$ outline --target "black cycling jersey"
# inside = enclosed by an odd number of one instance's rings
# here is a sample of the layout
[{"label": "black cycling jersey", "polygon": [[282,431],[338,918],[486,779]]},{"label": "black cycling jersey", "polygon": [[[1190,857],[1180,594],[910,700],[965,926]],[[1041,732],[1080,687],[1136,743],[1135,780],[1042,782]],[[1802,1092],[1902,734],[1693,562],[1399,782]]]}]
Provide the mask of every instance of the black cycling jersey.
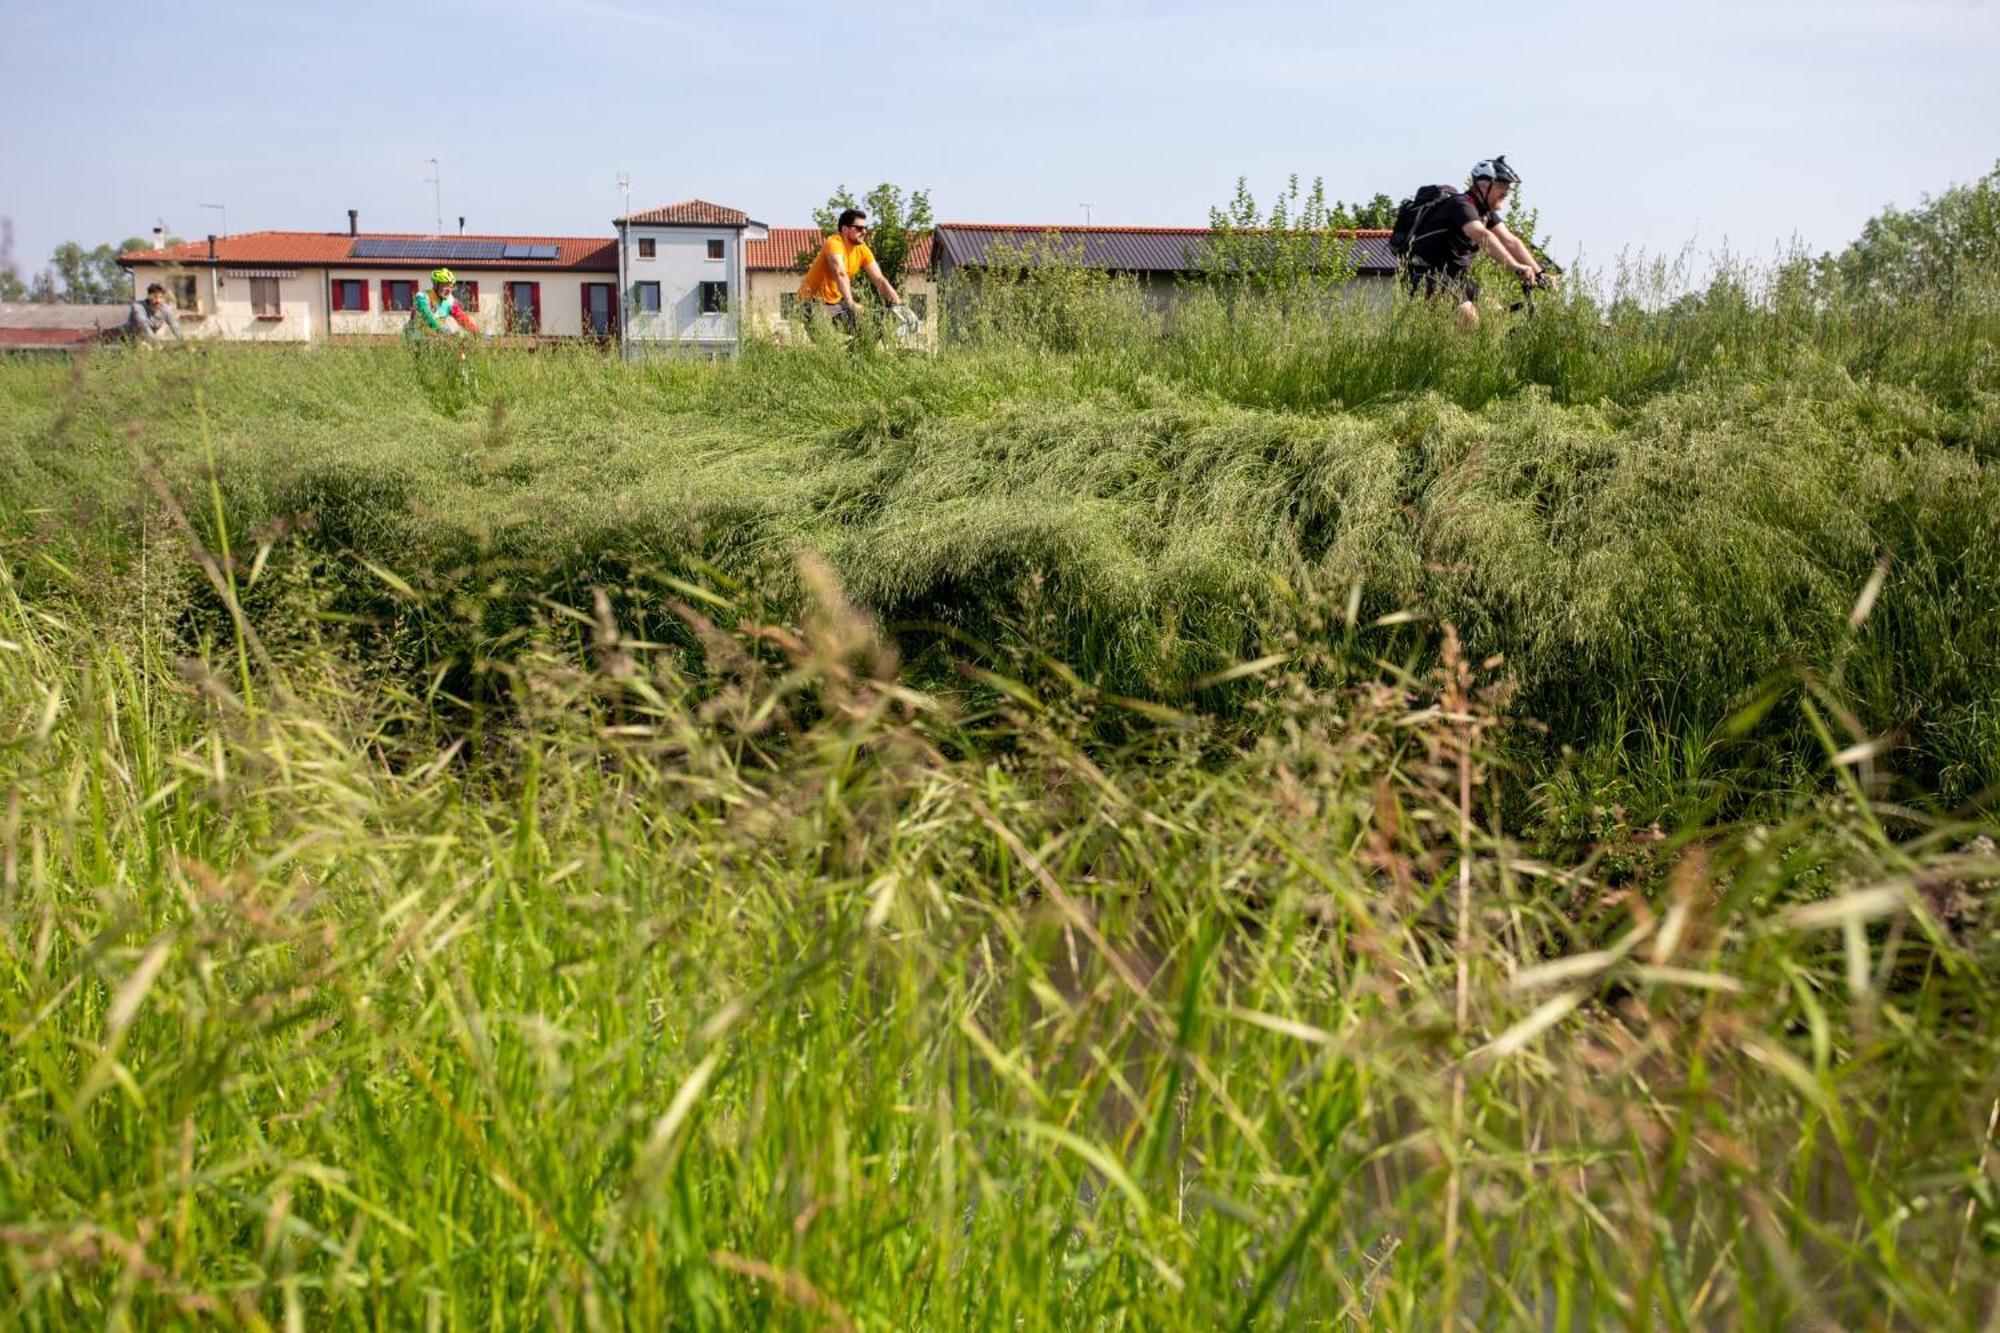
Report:
[{"label": "black cycling jersey", "polygon": [[1497,212],[1489,210],[1482,211],[1478,201],[1469,190],[1439,201],[1421,219],[1418,235],[1413,239],[1410,256],[1414,263],[1431,268],[1463,271],[1479,253],[1479,244],[1464,234],[1464,226],[1479,220],[1490,228],[1499,225],[1501,219]]}]

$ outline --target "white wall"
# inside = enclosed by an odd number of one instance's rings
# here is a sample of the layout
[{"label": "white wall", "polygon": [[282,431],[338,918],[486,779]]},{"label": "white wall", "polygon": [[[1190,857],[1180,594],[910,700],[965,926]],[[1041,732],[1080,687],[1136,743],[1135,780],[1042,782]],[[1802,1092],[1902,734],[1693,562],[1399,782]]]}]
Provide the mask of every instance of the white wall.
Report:
[{"label": "white wall", "polygon": [[[460,280],[478,283],[478,308],[468,312],[482,332],[507,335],[506,301],[507,283],[520,281],[540,284],[540,335],[575,337],[583,334],[582,289],[585,282],[602,282],[616,289],[616,274],[568,271],[455,269]],[[429,269],[402,271],[333,268],[326,275],[329,282],[358,279],[367,283],[368,311],[331,311],[331,331],[335,336],[401,334],[409,319],[409,312],[383,309],[383,282],[390,279],[415,282],[417,291],[429,290]]]},{"label": "white wall", "polygon": [[[738,315],[748,295],[744,281],[742,231],[732,228],[633,225],[623,228],[630,323],[629,336],[632,341],[665,341],[712,345],[733,345],[738,335]],[[708,280],[728,283],[728,310],[723,313],[701,314],[699,284]],[[638,310],[638,285],[656,281],[660,287],[660,308],[658,313]],[[710,260],[707,253],[710,240],[722,241],[722,258]],[[641,257],[641,241],[654,241],[654,257]]]},{"label": "white wall", "polygon": [[[259,318],[253,312],[250,277],[232,276],[229,267],[138,265],[132,269],[138,292],[155,280],[176,291],[175,278],[194,276],[198,308],[178,311],[183,333],[188,338],[291,342],[323,341],[328,337],[400,335],[410,313],[384,309],[382,283],[390,278],[415,282],[418,290],[428,290],[430,266],[406,271],[377,268],[297,268],[295,277],[279,278],[279,313],[276,319]],[[505,303],[506,283],[525,280],[540,283],[541,335],[577,337],[583,334],[582,289],[586,282],[602,282],[616,291],[616,272],[459,269],[460,278],[479,283],[479,309],[469,312],[482,331],[506,334]],[[368,310],[331,310],[331,280],[357,279],[367,283]]]},{"label": "white wall", "polygon": [[[322,337],[326,311],[322,269],[281,269],[297,276],[279,278],[279,301],[277,318],[260,318],[253,312],[251,278],[233,275],[227,266],[203,266],[135,265],[132,269],[136,290],[143,293],[149,283],[158,281],[174,292],[176,278],[191,275],[196,279],[197,310],[179,309],[178,316],[183,335],[188,338],[286,342],[300,342]],[[279,271],[279,266],[260,266]]]}]

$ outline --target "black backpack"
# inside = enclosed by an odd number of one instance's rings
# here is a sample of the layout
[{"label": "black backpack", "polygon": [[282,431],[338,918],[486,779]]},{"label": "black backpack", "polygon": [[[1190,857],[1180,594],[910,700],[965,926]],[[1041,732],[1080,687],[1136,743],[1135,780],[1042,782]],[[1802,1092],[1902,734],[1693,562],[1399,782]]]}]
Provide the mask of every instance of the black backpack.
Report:
[{"label": "black backpack", "polygon": [[1416,242],[1427,234],[1420,230],[1423,219],[1437,204],[1457,194],[1458,190],[1454,186],[1433,184],[1420,187],[1412,197],[1405,199],[1399,204],[1389,242],[1391,252],[1402,258],[1409,258]]}]

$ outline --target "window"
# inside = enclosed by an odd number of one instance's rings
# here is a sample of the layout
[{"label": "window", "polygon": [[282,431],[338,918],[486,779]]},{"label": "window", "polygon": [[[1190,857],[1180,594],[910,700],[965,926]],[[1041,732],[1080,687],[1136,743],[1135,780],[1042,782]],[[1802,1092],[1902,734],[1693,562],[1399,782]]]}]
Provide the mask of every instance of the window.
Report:
[{"label": "window", "polygon": [[259,319],[275,320],[281,317],[279,279],[272,277],[253,277],[249,279],[250,297],[254,316]]},{"label": "window", "polygon": [[637,241],[639,258],[654,258],[656,254],[656,240],[652,238],[641,238]]},{"label": "window", "polygon": [[657,313],[661,310],[661,284],[656,281],[634,283],[633,300],[635,309],[642,312]]},{"label": "window", "polygon": [[798,308],[799,302],[796,292],[784,292],[779,295],[779,311],[781,316],[789,319]]},{"label": "window", "polygon": [[508,331],[516,333],[534,333],[539,331],[540,303],[540,283],[531,281],[511,281],[505,284],[506,304],[506,322]]},{"label": "window", "polygon": [[198,278],[194,275],[182,275],[170,278],[168,283],[174,304],[181,313],[193,315],[199,313],[198,290]]},{"label": "window", "polygon": [[585,334],[599,338],[608,338],[616,329],[616,306],[615,285],[607,283],[582,283],[583,322]]},{"label": "window", "polygon": [[703,314],[715,314],[726,313],[728,306],[728,283],[723,281],[703,281],[698,284],[699,288],[699,311]]},{"label": "window", "polygon": [[479,311],[479,286],[477,281],[458,281],[454,286],[454,294],[459,302],[468,312],[475,313]]},{"label": "window", "polygon": [[707,240],[707,259],[712,260],[722,260],[725,256],[725,242],[717,237]]},{"label": "window", "polygon": [[412,280],[383,280],[381,296],[383,310],[408,312],[413,308],[416,283]]},{"label": "window", "polygon": [[915,294],[907,297],[906,300],[915,315],[921,320],[927,318],[927,296],[923,294]]},{"label": "window", "polygon": [[337,279],[332,282],[332,309],[337,312],[368,311],[368,283],[363,279]]}]

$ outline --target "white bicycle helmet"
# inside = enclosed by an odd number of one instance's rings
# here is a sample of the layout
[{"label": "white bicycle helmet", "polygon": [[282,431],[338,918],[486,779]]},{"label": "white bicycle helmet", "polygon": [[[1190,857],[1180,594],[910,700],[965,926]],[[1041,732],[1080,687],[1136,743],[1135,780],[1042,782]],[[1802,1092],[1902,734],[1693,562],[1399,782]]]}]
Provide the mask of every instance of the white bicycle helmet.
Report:
[{"label": "white bicycle helmet", "polygon": [[1470,173],[1470,179],[1474,181],[1491,180],[1511,186],[1521,184],[1522,178],[1506,161],[1504,155],[1497,155],[1493,158],[1481,161],[1475,164]]}]

